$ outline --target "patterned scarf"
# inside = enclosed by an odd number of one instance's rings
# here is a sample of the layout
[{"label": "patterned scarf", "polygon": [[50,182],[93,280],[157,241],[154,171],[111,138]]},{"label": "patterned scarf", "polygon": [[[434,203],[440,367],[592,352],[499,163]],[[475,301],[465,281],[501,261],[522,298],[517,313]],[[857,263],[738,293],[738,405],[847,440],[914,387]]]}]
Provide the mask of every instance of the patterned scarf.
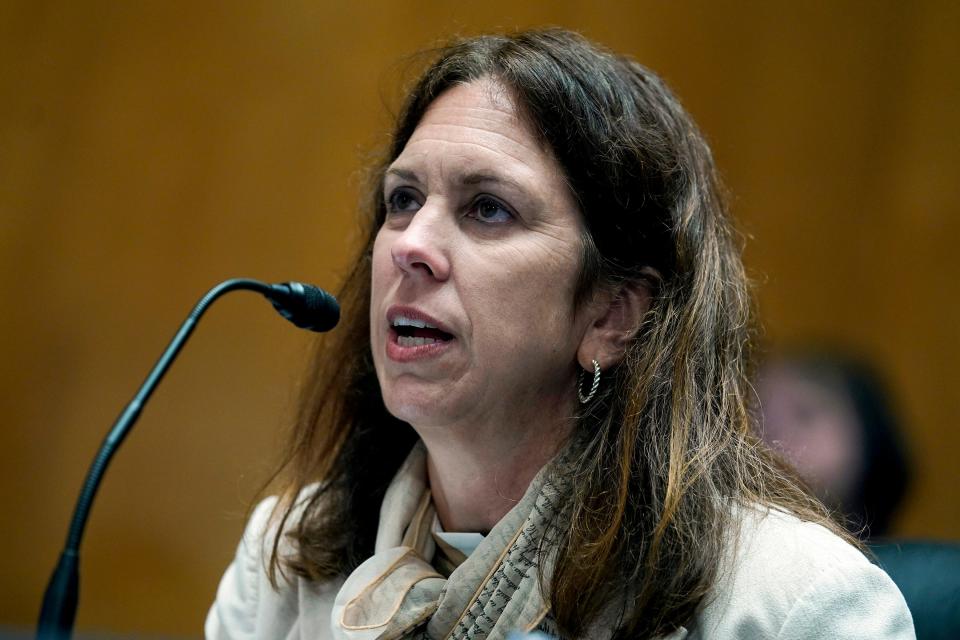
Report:
[{"label": "patterned scarf", "polygon": [[[471,555],[444,578],[431,564],[437,547],[430,530],[436,517],[427,485],[426,451],[421,443],[414,448],[385,493],[374,555],[358,567],[346,580],[335,599],[331,624],[336,640],[386,640],[406,638],[438,640],[446,638],[504,640],[511,631],[529,631],[545,625],[548,608],[540,588],[540,544],[546,537],[560,491],[561,474],[551,474],[552,462],[535,477],[523,498],[502,518]],[[549,565],[543,566],[544,580],[549,579]]]}]

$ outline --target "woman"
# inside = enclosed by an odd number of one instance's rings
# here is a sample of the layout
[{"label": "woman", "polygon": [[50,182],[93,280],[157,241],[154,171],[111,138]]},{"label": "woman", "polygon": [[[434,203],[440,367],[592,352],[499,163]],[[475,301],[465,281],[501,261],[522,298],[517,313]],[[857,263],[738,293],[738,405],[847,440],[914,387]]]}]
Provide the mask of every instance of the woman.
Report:
[{"label": "woman", "polygon": [[749,296],[738,249],[723,207],[709,149],[687,115],[658,78],[631,60],[608,53],[574,34],[555,30],[468,39],[443,50],[414,87],[400,116],[386,161],[375,171],[368,240],[340,295],[347,321],[321,356],[290,446],[286,492],[256,508],[234,562],[225,575],[205,627],[209,637],[372,638],[504,638],[510,631],[539,629],[561,637],[914,637],[908,610],[888,577],[866,561],[816,503],[779,469],[749,431],[747,369],[750,340]]},{"label": "woman", "polygon": [[869,364],[840,350],[812,346],[794,348],[774,355],[761,366],[756,385],[762,421],[762,438],[775,450],[779,450],[817,497],[842,519],[848,531],[865,541],[886,535],[909,486],[910,466],[900,427],[892,407],[889,393],[880,376]]}]

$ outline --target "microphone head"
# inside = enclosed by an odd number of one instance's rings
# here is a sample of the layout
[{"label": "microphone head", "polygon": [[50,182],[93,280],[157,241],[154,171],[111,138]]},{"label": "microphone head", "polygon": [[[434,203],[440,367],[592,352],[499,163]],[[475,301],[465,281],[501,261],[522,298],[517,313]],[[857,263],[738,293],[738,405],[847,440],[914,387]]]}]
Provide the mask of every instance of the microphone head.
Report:
[{"label": "microphone head", "polygon": [[325,332],[335,327],[340,317],[340,308],[336,299],[329,293],[315,286],[298,282],[289,282],[281,284],[270,285],[270,292],[266,295],[278,312],[298,327],[317,332]]}]

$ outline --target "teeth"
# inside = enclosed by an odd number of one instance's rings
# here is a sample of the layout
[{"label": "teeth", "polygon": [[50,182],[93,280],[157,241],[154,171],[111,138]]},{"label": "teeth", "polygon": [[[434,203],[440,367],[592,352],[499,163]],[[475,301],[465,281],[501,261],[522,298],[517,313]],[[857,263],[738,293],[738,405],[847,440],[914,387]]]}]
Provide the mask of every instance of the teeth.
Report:
[{"label": "teeth", "polygon": [[433,338],[398,336],[397,341],[398,345],[405,347],[423,346],[424,345],[436,343],[438,341]]},{"label": "teeth", "polygon": [[437,327],[421,320],[413,319],[402,316],[397,316],[392,323],[393,326],[407,326],[419,328],[424,328],[437,329]]}]

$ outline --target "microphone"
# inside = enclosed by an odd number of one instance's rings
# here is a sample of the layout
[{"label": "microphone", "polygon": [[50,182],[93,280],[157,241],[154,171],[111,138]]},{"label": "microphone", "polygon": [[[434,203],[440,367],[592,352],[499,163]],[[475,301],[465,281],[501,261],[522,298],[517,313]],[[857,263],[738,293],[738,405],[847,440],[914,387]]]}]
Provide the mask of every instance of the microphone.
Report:
[{"label": "microphone", "polygon": [[295,282],[269,285],[270,292],[264,294],[271,302],[277,311],[288,320],[298,327],[317,332],[324,332],[330,330],[338,323],[340,316],[339,304],[334,297],[325,291],[312,285]]},{"label": "microphone", "polygon": [[123,410],[104,440],[88,472],[74,509],[65,546],[46,589],[37,627],[37,639],[42,640],[67,640],[71,637],[79,596],[79,548],[94,497],[110,460],[136,422],[143,408],[205,311],[214,301],[227,292],[244,289],[261,293],[271,302],[276,310],[296,326],[318,332],[328,331],[338,323],[340,315],[339,305],[332,295],[315,286],[297,282],[269,285],[253,279],[231,279],[218,284],[207,292],[194,307],[133,398]]}]

